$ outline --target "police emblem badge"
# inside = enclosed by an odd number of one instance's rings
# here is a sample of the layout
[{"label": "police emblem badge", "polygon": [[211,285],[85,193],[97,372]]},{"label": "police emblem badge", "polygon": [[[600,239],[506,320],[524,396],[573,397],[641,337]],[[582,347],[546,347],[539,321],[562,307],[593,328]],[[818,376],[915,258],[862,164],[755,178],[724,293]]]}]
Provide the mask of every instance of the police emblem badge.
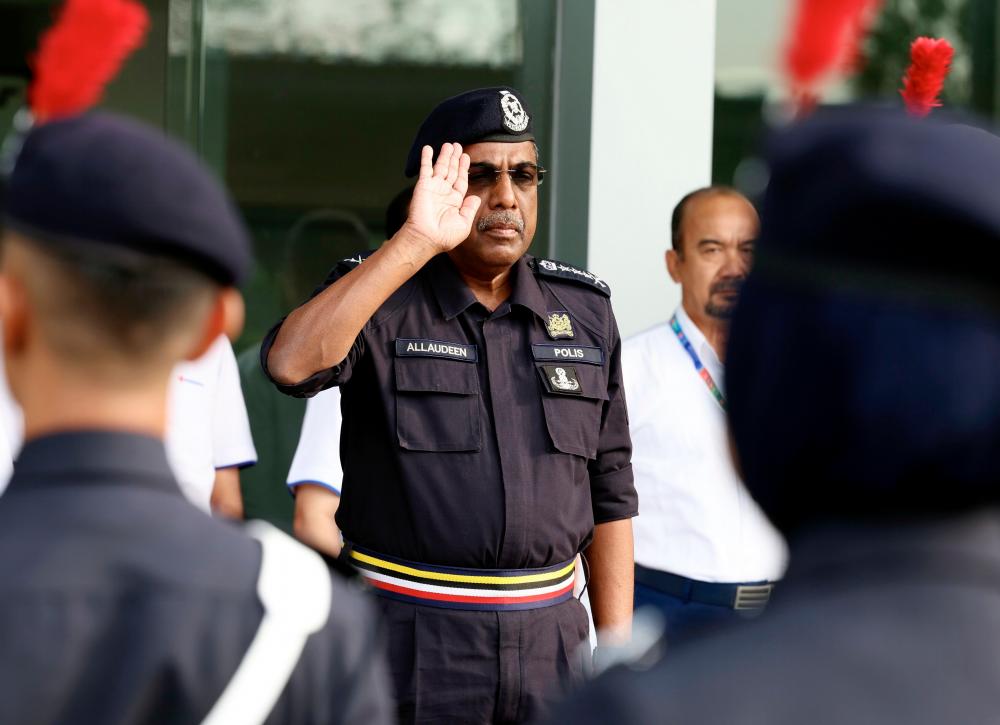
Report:
[{"label": "police emblem badge", "polygon": [[569,315],[563,311],[548,312],[545,322],[546,329],[548,334],[551,339],[558,339],[565,338],[572,339],[575,335]]},{"label": "police emblem badge", "polygon": [[583,394],[582,386],[577,373],[577,368],[570,366],[555,366],[543,365],[542,369],[549,392],[558,394],[579,395]]},{"label": "police emblem badge", "polygon": [[510,130],[516,133],[522,132],[527,128],[529,117],[519,99],[509,91],[504,90],[500,92],[500,103],[504,118],[503,123]]}]

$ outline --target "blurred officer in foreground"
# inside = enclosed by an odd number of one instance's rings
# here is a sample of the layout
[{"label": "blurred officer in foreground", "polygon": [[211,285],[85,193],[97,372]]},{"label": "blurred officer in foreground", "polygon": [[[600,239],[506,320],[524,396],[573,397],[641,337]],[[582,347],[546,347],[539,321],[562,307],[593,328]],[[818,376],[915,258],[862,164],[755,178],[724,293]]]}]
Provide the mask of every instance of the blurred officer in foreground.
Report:
[{"label": "blurred officer in foreground", "polygon": [[645,673],[616,669],[559,714],[558,722],[689,723],[897,723],[994,722],[1000,709],[1000,455],[1000,196],[1000,138],[970,127],[909,119],[893,113],[851,110],[823,113],[778,135],[770,148],[771,178],[763,210],[763,229],[755,263],[736,313],[729,343],[728,384],[732,433],[747,485],[790,542],[791,565],[771,609],[755,623],[691,643]]},{"label": "blurred officer in foreground", "polygon": [[587,614],[573,595],[574,558],[584,549],[590,568],[590,594],[596,626],[609,638],[629,636],[632,598],[632,518],[637,510],[620,365],[620,341],[606,283],[577,267],[525,255],[536,227],[540,170],[528,113],[517,93],[507,87],[467,91],[436,106],[418,132],[407,163],[407,175],[419,175],[405,225],[376,252],[346,261],[332,272],[324,289],[275,327],[262,348],[262,361],[281,391],[307,396],[334,385],[342,387],[344,489],[336,521],[345,535],[345,555],[373,587],[390,628],[390,658],[403,720],[422,722],[519,722],[533,717],[563,688],[583,679],[589,655]]},{"label": "blurred officer in foreground", "polygon": [[[168,377],[178,361],[199,357],[223,331],[234,332],[242,325],[242,299],[236,289],[251,265],[249,240],[229,198],[191,154],[156,131],[110,114],[69,112],[56,105],[33,105],[35,121],[16,157],[7,159],[0,292],[4,360],[12,392],[24,410],[25,442],[0,510],[0,722],[8,723],[260,723],[282,723],[385,722],[391,719],[388,681],[379,654],[374,616],[344,585],[333,581],[319,556],[266,524],[251,530],[257,542],[236,527],[208,517],[185,500],[168,465],[164,442]],[[60,59],[78,59],[79,31],[105,27],[111,14],[129,12],[145,24],[145,11],[127,0],[70,0],[50,36]],[[38,80],[32,100],[46,99],[48,77]],[[43,41],[38,64],[45,67],[51,47]]]},{"label": "blurred officer in foreground", "polygon": [[773,582],[782,574],[786,557],[783,540],[750,497],[732,462],[726,425],[724,365],[730,321],[749,268],[760,224],[754,206],[740,193],[727,187],[708,187],[688,193],[676,206],[672,220],[672,247],[665,255],[670,278],[681,285],[682,301],[669,320],[624,341],[622,359],[625,376],[636,485],[644,506],[635,522],[636,554],[636,608],[651,605],[663,614],[668,642],[675,643],[688,636],[759,614],[767,603]]}]

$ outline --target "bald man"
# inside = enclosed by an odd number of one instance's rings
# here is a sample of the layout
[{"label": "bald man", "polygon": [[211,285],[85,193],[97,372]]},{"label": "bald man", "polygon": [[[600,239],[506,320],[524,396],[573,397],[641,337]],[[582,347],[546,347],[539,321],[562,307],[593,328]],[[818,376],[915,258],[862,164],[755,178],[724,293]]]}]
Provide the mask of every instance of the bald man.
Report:
[{"label": "bald man", "polygon": [[760,221],[754,207],[742,194],[725,187],[708,187],[691,192],[678,203],[672,217],[672,248],[665,253],[668,275],[681,286],[682,302],[669,320],[624,342],[623,358],[636,484],[643,506],[635,526],[635,606],[654,605],[664,616],[669,644],[726,623],[761,612],[770,595],[771,583],[782,574],[785,559],[784,542],[749,496],[730,458],[726,428],[723,364],[731,317],[749,267]]}]

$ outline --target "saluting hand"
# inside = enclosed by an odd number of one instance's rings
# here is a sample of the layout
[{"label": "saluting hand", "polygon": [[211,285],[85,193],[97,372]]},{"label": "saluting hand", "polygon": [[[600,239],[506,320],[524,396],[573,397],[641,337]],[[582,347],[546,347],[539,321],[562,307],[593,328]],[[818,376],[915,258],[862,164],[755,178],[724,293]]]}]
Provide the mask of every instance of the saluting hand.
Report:
[{"label": "saluting hand", "polygon": [[429,145],[422,148],[419,176],[411,200],[408,218],[403,228],[412,235],[427,242],[435,253],[446,252],[461,244],[468,236],[481,201],[477,195],[466,196],[470,163],[469,155],[464,153],[460,144],[444,143],[436,161],[432,165],[433,151]]}]

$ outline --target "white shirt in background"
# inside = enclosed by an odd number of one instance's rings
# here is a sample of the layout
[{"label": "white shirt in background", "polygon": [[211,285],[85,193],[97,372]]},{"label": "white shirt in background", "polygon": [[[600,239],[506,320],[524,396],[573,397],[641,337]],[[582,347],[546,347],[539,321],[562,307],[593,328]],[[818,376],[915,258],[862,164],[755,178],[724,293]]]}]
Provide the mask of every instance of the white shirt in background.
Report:
[{"label": "white shirt in background", "polygon": [[220,336],[202,357],[194,361],[180,363],[173,370],[168,390],[166,447],[168,460],[182,490],[186,497],[205,511],[209,511],[216,469],[247,466],[256,463],[257,457],[251,434],[247,411],[241,388],[237,363],[231,344],[225,336]]},{"label": "white shirt in background", "polygon": [[22,444],[24,432],[24,422],[22,410],[13,397],[7,381],[3,356],[0,351],[0,495],[6,489],[13,471],[13,460],[19,452]]},{"label": "white shirt in background", "polygon": [[303,483],[322,485],[340,496],[342,486],[343,472],[340,459],[341,422],[340,391],[336,386],[308,399],[299,440],[288,474],[287,483],[290,490]]},{"label": "white shirt in background", "polygon": [[[729,451],[725,413],[693,366],[693,362],[667,322],[627,339],[623,344],[622,363],[633,448],[632,463],[641,512],[634,521],[635,559],[639,565],[706,582],[736,583],[780,579],[788,555],[784,541],[749,494],[733,467]],[[679,306],[676,313],[681,328],[720,390],[724,391],[723,366],[702,333]]]}]

